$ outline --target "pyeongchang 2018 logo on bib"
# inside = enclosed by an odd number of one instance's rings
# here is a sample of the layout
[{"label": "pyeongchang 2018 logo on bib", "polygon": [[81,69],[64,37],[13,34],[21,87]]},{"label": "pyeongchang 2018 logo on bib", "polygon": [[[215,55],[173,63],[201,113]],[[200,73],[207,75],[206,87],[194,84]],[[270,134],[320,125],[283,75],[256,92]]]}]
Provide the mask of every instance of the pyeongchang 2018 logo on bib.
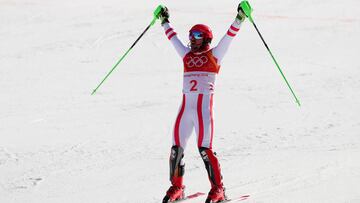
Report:
[{"label": "pyeongchang 2018 logo on bib", "polygon": [[195,67],[200,68],[198,67],[202,67],[210,60],[205,56],[194,56],[196,57],[189,56],[188,60],[186,62],[187,67],[191,68]]}]

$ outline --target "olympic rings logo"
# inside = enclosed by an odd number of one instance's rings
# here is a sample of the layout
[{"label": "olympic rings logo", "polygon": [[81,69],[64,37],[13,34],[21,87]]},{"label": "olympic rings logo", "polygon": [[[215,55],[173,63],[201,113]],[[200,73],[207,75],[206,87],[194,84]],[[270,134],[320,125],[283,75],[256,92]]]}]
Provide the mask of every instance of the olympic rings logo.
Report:
[{"label": "olympic rings logo", "polygon": [[208,58],[205,56],[197,57],[199,56],[193,57],[190,56],[188,61],[186,63],[189,68],[195,67],[194,66],[198,68],[201,67],[208,62]]}]

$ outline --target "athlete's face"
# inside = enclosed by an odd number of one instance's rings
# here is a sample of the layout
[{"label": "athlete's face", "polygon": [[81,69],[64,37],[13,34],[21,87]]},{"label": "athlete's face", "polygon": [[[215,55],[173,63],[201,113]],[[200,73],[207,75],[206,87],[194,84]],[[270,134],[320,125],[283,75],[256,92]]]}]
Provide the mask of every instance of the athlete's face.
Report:
[{"label": "athlete's face", "polygon": [[193,31],[189,34],[189,38],[192,51],[195,51],[200,50],[201,46],[202,47],[204,40],[203,33],[198,31]]}]

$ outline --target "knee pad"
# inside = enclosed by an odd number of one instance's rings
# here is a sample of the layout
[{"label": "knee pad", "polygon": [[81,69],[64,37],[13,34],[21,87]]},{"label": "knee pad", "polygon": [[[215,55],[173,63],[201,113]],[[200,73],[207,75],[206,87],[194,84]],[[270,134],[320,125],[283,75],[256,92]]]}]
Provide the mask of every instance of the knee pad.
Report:
[{"label": "knee pad", "polygon": [[170,179],[171,181],[173,177],[179,177],[183,176],[185,172],[184,167],[185,169],[185,165],[182,160],[184,156],[184,150],[182,147],[178,146],[173,146],[171,149],[170,160],[169,158],[170,170]]}]

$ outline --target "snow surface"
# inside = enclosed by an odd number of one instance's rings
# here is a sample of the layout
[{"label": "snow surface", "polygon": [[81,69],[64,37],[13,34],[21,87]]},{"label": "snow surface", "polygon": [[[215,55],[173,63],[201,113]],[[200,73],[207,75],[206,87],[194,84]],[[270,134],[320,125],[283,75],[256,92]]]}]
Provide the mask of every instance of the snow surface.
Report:
[{"label": "snow surface", "polygon": [[[40,0],[0,0],[0,203],[91,202],[159,203],[169,186],[168,175],[168,157],[170,152],[172,127],[181,101],[182,64],[158,22],[146,34],[94,96],[89,95],[119,58],[130,46],[150,22],[154,8],[161,2],[169,7],[171,16],[170,20],[180,37],[186,43],[188,29],[195,23],[205,23],[212,27],[215,36],[214,45],[222,37],[235,17],[238,1],[192,0],[173,1],[77,0],[48,1]],[[253,0],[254,19],[279,62],[302,104],[299,109],[252,25],[246,21],[223,61],[221,73],[217,79],[217,91],[215,96],[216,132],[214,143],[221,164],[228,195],[232,197],[247,194],[252,195],[245,202],[313,202],[360,203],[360,61],[360,19],[359,14],[360,0],[273,0]],[[205,169],[196,149],[195,135],[185,151],[186,171],[185,181],[187,193],[208,192],[209,186]],[[191,202],[204,202],[204,196]]]}]

